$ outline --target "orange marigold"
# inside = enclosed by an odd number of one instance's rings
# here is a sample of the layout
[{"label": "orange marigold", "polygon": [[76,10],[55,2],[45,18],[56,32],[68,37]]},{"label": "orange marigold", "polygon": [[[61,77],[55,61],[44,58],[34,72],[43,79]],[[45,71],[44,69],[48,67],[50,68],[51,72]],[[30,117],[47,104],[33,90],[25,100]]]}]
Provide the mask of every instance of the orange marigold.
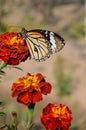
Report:
[{"label": "orange marigold", "polygon": [[0,59],[4,61],[6,64],[15,65],[19,64],[20,62],[25,61],[29,56],[30,58],[30,56],[29,52],[28,47],[23,37],[18,33],[10,32],[5,32],[7,33],[0,34]]},{"label": "orange marigold", "polygon": [[50,83],[46,82],[44,76],[42,74],[38,73],[35,75],[31,75],[29,72],[26,76],[26,77],[19,78],[14,84],[13,82],[12,89],[12,95],[13,97],[17,96],[17,101],[24,104],[28,106],[32,104],[34,104],[39,101],[42,100],[42,94],[43,94],[47,95],[46,94],[51,92],[51,87]]},{"label": "orange marigold", "polygon": [[46,129],[47,130],[69,130],[69,126],[71,125],[72,116],[71,118],[71,110],[66,106],[62,104],[59,105],[55,104],[48,104],[43,110],[43,111],[41,115],[41,121],[45,127]]}]

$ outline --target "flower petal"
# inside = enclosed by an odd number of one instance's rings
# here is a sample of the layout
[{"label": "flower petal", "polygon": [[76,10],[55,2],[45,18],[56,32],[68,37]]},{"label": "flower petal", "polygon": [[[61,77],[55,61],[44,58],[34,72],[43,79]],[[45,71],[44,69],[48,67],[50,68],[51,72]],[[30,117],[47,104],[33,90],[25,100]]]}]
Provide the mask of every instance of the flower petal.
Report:
[{"label": "flower petal", "polygon": [[20,62],[25,61],[29,56],[30,58],[30,55],[28,47],[23,37],[18,33],[11,32],[7,32],[0,35],[0,59],[4,61],[6,64],[15,65],[19,64]]},{"label": "flower petal", "polygon": [[41,115],[41,120],[46,129],[54,130],[58,129],[63,130],[68,130],[70,125],[71,125],[71,121],[72,117],[71,118],[71,113],[70,109],[66,106],[62,104],[59,105],[55,104],[48,104],[43,110],[43,111]]},{"label": "flower petal", "polygon": [[51,88],[52,88],[50,83],[46,82],[43,82],[39,84],[40,88],[41,88],[41,92],[46,95],[46,94],[51,92]]},{"label": "flower petal", "polygon": [[42,94],[47,94],[51,92],[51,84],[45,81],[44,76],[42,74],[38,73],[35,75],[31,75],[29,72],[26,76],[26,77],[19,78],[15,83],[13,83],[12,87],[11,91],[12,89],[12,97],[18,96],[17,97],[17,101],[26,105],[29,105],[37,102],[41,100],[42,100]]},{"label": "flower petal", "polygon": [[40,92],[28,93],[30,92],[26,92],[19,94],[17,100],[19,102],[24,104],[25,105],[34,104],[36,102],[40,101],[42,98],[42,96]]}]

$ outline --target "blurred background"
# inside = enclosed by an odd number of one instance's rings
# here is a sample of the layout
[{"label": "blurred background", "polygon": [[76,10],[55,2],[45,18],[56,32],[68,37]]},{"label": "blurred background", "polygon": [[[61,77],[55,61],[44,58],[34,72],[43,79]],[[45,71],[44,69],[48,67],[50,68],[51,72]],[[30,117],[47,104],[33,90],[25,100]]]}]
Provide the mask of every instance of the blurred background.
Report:
[{"label": "blurred background", "polygon": [[11,112],[15,110],[18,114],[19,122],[19,129],[24,130],[25,126],[25,122],[27,114],[27,110],[26,106],[20,105],[22,104],[17,103],[16,99],[13,99],[11,95],[11,87],[13,83],[17,79],[20,77],[25,76],[29,71],[31,74],[35,74],[39,72],[46,76],[46,80],[52,84],[53,88],[53,89],[50,95],[44,96],[43,101],[37,103],[35,108],[34,115],[33,119],[35,123],[33,130],[43,130],[45,129],[41,123],[40,120],[40,114],[42,110],[47,104],[51,102],[59,104],[63,103],[64,104],[68,106],[72,111],[72,118],[73,116],[72,125],[70,129],[71,130],[85,130],[86,128],[86,72],[86,48],[85,27],[86,27],[85,18],[86,10],[85,5],[86,7],[84,0],[12,0],[14,1],[8,0],[0,0],[0,33],[3,33],[7,31],[17,32],[21,32],[22,27],[26,28],[27,30],[34,29],[44,29],[53,31],[65,38],[66,44],[64,48],[60,52],[53,55],[46,61],[41,63],[31,60],[26,60],[23,64],[23,62],[17,66],[23,69],[23,71],[13,68],[6,68],[3,70],[7,73],[1,78],[0,85],[0,101],[3,101],[5,104],[5,108],[3,109],[7,114],[7,121],[9,121]]}]

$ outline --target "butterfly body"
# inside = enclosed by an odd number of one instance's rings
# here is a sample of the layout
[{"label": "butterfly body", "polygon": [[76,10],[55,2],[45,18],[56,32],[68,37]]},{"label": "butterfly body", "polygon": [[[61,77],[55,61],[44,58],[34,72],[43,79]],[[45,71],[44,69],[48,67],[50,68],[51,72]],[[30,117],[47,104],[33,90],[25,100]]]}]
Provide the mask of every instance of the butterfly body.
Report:
[{"label": "butterfly body", "polygon": [[24,38],[26,42],[30,52],[31,56],[31,58],[33,58],[35,60],[40,62],[41,61],[45,61],[48,57],[49,59],[50,55],[58,51],[59,51],[64,47],[65,43],[63,38],[59,35],[55,33],[50,31],[37,29],[35,30],[31,30],[27,31],[26,29],[22,28],[21,34]]}]

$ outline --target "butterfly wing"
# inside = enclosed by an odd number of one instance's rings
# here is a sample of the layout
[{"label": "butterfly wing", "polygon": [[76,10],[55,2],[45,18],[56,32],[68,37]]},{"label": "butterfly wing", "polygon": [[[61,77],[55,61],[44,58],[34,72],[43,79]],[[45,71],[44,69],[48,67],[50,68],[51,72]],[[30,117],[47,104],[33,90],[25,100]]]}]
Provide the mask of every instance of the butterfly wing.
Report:
[{"label": "butterfly wing", "polygon": [[65,44],[64,39],[60,36],[57,34],[50,31],[42,30],[36,29],[38,30],[32,30],[28,31],[24,29],[22,29],[22,34],[25,39],[29,49],[31,56],[31,58],[36,59],[34,60],[41,62],[39,61],[43,61],[50,57],[51,54],[56,52],[62,49]]}]

